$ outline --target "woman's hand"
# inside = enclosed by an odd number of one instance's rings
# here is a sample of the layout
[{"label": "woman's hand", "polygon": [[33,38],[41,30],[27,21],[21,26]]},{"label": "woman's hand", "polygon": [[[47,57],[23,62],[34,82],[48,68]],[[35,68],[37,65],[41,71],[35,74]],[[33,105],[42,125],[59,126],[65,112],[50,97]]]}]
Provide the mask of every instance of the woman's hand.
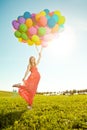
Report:
[{"label": "woman's hand", "polygon": [[23,77],[22,81],[26,80],[24,79]]}]

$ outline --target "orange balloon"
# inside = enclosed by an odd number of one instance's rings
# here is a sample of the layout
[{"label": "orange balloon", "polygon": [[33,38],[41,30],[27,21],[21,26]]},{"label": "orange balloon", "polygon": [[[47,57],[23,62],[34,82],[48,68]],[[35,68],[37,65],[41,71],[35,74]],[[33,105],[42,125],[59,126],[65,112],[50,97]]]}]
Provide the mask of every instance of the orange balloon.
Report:
[{"label": "orange balloon", "polygon": [[54,12],[50,12],[49,15],[52,16],[53,16]]},{"label": "orange balloon", "polygon": [[32,26],[33,24],[33,22],[31,18],[28,18],[25,22],[25,23],[28,28]]},{"label": "orange balloon", "polygon": [[38,21],[39,26],[46,26],[47,24],[47,20],[45,16],[41,16]]},{"label": "orange balloon", "polygon": [[36,42],[35,41],[35,45],[40,45],[41,44],[41,40],[40,40]]},{"label": "orange balloon", "polygon": [[58,31],[59,25],[57,24],[52,28],[51,32],[54,33]]},{"label": "orange balloon", "polygon": [[35,17],[36,21],[38,21],[38,20],[41,16],[41,14],[39,12],[38,15],[37,13]]}]

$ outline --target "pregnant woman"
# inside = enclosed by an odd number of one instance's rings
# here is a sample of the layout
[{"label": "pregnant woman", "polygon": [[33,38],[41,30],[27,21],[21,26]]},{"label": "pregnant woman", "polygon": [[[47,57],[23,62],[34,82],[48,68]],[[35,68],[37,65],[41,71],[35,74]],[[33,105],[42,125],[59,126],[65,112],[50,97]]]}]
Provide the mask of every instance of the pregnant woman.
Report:
[{"label": "pregnant woman", "polygon": [[[35,57],[33,56],[32,55],[29,59],[29,63],[27,67],[27,69],[25,73],[23,80],[22,78],[23,82],[23,85],[19,84],[14,84],[13,87],[15,87],[19,88],[18,92],[20,96],[24,98],[28,104],[28,109],[32,109],[33,100],[37,90],[38,84],[40,80],[40,73],[38,72],[37,65],[39,64],[41,57],[41,52],[39,53],[39,57],[37,61],[37,63]],[[28,75],[30,71],[30,73],[29,77]],[[26,80],[27,75],[28,77],[27,79]]]}]

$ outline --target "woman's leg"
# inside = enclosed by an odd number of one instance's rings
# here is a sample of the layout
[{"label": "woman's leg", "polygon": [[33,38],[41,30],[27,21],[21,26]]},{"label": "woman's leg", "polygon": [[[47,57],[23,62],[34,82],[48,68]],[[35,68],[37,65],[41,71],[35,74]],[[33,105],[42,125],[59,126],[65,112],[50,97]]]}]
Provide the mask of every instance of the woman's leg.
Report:
[{"label": "woman's leg", "polygon": [[17,84],[15,84],[11,87],[15,87],[19,88],[21,84],[19,83]]}]

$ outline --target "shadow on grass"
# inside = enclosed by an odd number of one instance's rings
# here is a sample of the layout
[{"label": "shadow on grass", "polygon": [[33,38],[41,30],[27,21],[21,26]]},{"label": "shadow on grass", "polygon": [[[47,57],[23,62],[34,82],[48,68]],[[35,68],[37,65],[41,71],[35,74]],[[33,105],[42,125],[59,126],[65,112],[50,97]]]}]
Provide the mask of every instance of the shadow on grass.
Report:
[{"label": "shadow on grass", "polygon": [[18,121],[19,120],[21,116],[26,110],[22,110],[24,111],[20,111],[10,112],[3,115],[4,114],[0,114],[0,130],[4,128],[6,128],[13,125],[15,121]]}]

